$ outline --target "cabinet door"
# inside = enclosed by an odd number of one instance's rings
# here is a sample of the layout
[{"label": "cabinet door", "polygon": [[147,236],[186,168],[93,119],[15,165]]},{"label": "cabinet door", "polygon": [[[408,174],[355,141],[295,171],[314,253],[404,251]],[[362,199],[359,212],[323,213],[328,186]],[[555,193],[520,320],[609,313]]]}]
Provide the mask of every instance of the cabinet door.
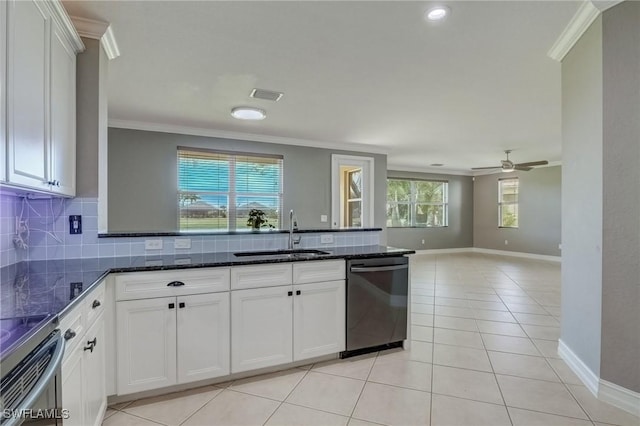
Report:
[{"label": "cabinet door", "polygon": [[[6,42],[2,42],[0,45],[0,182],[4,182],[6,179],[6,156],[7,152],[6,139],[6,111],[5,107],[6,103],[6,83],[7,79],[6,70],[6,57],[7,53],[6,48]],[[3,40],[6,40],[7,32],[7,23],[6,19],[7,9],[7,2],[0,2],[0,33]]]},{"label": "cabinet door", "polygon": [[117,393],[120,395],[169,386],[176,383],[176,301],[175,297],[116,302],[117,369]]},{"label": "cabinet door", "polygon": [[[104,325],[104,318],[102,314],[87,332],[84,340],[82,344],[85,360],[84,376],[85,380],[84,384],[85,394],[85,425],[99,426],[105,413],[107,400],[105,384],[106,378],[105,364],[106,344]],[[93,350],[85,350],[83,348],[93,346]]]},{"label": "cabinet door", "polygon": [[76,54],[66,42],[62,30],[53,21],[51,39],[51,125],[51,168],[50,179],[56,183],[52,186],[51,191],[70,196],[75,196],[76,148],[75,107],[76,99],[75,95],[76,81]]},{"label": "cabinet door", "polygon": [[177,376],[178,383],[182,383],[222,376],[229,374],[230,354],[230,309],[229,292],[224,292],[177,297],[177,326]]},{"label": "cabinet door", "polygon": [[231,291],[231,305],[232,310],[231,329],[232,341],[231,354],[232,360],[231,369],[233,373],[292,362],[292,299],[292,286],[279,286],[276,287]]},{"label": "cabinet door", "polygon": [[294,361],[345,351],[346,340],[345,331],[346,324],[345,301],[346,297],[344,280],[330,282],[295,285],[293,330],[294,350],[293,355]]},{"label": "cabinet door", "polygon": [[68,411],[69,418],[63,420],[64,426],[86,426],[85,418],[84,389],[84,359],[82,346],[77,346],[73,352],[66,356],[66,360],[62,365],[62,407]]},{"label": "cabinet door", "polygon": [[47,126],[48,122],[47,109],[49,98],[47,91],[49,81],[48,79],[50,31],[50,19],[39,3],[33,0],[8,2],[8,56],[7,60],[8,70],[7,104],[8,156],[8,180],[13,183],[29,186],[38,189],[49,190],[49,150]]}]

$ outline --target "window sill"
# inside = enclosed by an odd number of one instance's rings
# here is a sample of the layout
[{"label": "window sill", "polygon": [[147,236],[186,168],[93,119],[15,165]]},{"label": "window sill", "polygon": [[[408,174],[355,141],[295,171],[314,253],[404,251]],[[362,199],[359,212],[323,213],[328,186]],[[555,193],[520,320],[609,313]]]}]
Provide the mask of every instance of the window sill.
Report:
[{"label": "window sill", "polygon": [[448,228],[448,225],[444,226],[387,226],[387,229],[435,229]]}]

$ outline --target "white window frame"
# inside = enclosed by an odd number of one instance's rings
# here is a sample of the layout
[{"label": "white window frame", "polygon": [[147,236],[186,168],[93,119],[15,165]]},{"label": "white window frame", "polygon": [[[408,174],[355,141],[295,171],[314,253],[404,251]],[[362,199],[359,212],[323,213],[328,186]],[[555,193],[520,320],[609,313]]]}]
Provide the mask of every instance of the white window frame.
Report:
[{"label": "white window frame", "polygon": [[331,205],[331,228],[340,228],[344,220],[344,197],[342,196],[341,179],[341,168],[347,167],[362,168],[362,209],[363,213],[362,222],[362,228],[366,228],[373,227],[374,221],[374,193],[375,187],[374,183],[375,173],[374,174],[375,161],[373,157],[366,157],[337,154],[332,154],[331,175],[332,200]]},{"label": "white window frame", "polygon": [[[508,228],[515,229],[519,228],[520,221],[519,206],[520,186],[518,177],[511,177],[507,178],[498,178],[498,228]],[[517,194],[517,201],[505,202],[502,201],[502,193],[503,189],[502,184],[507,181],[513,181],[517,182],[518,193]],[[504,225],[502,219],[502,212],[503,206],[512,206],[515,205],[517,210],[516,219],[517,221],[515,226]]]},{"label": "white window frame", "polygon": [[[445,180],[431,179],[418,179],[402,178],[388,177],[387,181],[391,180],[411,182],[411,192],[409,201],[397,202],[397,204],[401,204],[408,205],[410,220],[410,224],[406,226],[386,226],[389,228],[444,228],[449,226],[448,222],[449,204],[448,189],[449,182]],[[432,182],[441,183],[445,185],[443,193],[443,203],[418,203],[413,182]],[[443,206],[443,225],[420,225],[416,223],[417,211],[417,205]],[[390,201],[387,198],[387,207]]]}]

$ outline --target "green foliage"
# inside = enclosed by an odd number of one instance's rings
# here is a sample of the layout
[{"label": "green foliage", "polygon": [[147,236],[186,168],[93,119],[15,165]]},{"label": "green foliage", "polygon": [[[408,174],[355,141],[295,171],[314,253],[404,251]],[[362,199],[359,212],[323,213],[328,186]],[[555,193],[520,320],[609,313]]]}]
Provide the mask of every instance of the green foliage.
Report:
[{"label": "green foliage", "polygon": [[268,223],[267,215],[264,211],[257,209],[252,209],[249,213],[249,217],[247,221],[247,226],[249,226],[253,229],[259,229],[263,227],[274,228],[274,226]]}]

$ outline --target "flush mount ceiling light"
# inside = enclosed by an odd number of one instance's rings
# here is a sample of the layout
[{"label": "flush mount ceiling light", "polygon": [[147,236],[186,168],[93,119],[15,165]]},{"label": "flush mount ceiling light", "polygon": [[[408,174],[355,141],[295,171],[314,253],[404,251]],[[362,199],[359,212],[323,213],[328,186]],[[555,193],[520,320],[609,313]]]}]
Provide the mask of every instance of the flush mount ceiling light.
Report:
[{"label": "flush mount ceiling light", "polygon": [[234,118],[244,120],[263,120],[266,116],[266,112],[261,109],[253,107],[236,107],[231,110],[231,114]]},{"label": "flush mount ceiling light", "polygon": [[427,21],[435,22],[444,20],[450,13],[452,11],[448,7],[444,6],[436,6],[429,9],[425,12],[424,17]]}]

